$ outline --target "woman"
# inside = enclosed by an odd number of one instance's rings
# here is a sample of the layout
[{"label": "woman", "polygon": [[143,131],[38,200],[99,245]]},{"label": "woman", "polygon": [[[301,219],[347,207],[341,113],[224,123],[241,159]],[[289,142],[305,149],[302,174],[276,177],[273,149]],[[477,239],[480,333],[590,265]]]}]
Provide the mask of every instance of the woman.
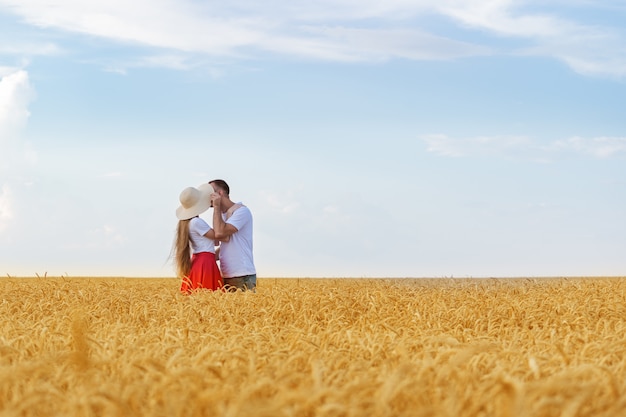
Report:
[{"label": "woman", "polygon": [[176,266],[177,276],[182,279],[181,292],[188,294],[194,290],[201,288],[215,290],[223,286],[221,274],[216,262],[215,249],[216,244],[214,231],[199,215],[208,209],[211,205],[210,195],[214,190],[210,184],[203,184],[196,188],[187,186],[180,194],[180,200],[181,206],[177,208],[176,215],[179,220],[176,233],[173,251]]}]

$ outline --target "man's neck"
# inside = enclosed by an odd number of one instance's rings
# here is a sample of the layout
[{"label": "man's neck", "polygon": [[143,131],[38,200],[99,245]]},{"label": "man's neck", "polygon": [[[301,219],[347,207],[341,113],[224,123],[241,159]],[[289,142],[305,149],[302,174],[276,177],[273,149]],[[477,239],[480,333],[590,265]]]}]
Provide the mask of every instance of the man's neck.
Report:
[{"label": "man's neck", "polygon": [[235,203],[230,200],[230,198],[226,198],[222,197],[221,205],[221,209],[222,213],[226,213]]}]

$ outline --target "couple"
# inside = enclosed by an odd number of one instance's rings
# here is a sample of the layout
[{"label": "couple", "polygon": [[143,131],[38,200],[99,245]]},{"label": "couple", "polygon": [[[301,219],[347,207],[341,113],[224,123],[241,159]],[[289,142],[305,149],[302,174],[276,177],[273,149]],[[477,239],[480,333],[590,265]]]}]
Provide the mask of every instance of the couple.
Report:
[{"label": "couple", "polygon": [[[179,220],[173,250],[178,278],[182,278],[181,291],[186,294],[198,288],[214,290],[224,287],[231,290],[256,290],[256,272],[253,259],[253,221],[251,211],[241,203],[235,203],[230,200],[228,184],[224,180],[217,179],[196,187],[187,187],[180,194],[180,205],[175,212]],[[213,207],[213,228],[198,216],[210,208]],[[219,259],[220,267],[216,266]]]}]

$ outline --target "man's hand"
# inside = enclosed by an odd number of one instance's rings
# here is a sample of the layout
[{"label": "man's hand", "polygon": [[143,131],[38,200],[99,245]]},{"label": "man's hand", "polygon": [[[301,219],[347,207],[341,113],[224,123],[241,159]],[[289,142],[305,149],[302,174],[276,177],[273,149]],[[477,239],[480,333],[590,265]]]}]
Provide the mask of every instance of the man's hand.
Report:
[{"label": "man's hand", "polygon": [[211,203],[211,207],[218,207],[218,209],[221,205],[221,195],[218,193],[215,192],[210,194]]}]

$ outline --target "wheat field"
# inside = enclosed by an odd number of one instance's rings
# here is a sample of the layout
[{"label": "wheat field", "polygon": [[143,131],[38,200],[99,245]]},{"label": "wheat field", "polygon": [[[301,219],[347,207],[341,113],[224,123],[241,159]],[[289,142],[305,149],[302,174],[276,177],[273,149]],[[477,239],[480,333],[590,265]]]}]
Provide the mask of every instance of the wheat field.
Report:
[{"label": "wheat field", "polygon": [[31,279],[0,278],[0,416],[376,416],[626,416],[626,278],[472,279],[260,279],[257,293],[200,292],[187,297],[178,293],[178,279],[35,278]]}]

